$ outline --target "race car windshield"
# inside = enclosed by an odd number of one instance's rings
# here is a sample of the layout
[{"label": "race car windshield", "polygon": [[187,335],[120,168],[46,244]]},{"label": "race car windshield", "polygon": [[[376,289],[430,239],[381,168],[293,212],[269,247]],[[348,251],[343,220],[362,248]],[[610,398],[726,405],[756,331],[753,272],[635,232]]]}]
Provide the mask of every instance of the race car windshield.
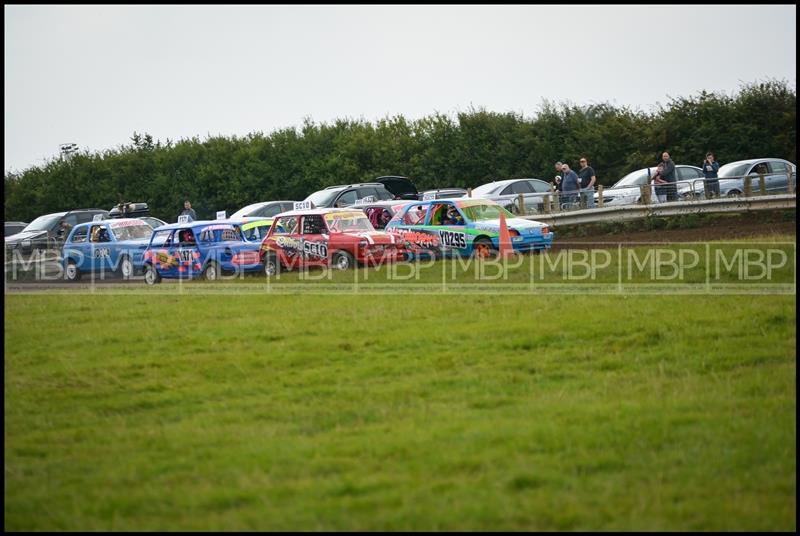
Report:
[{"label": "race car windshield", "polygon": [[350,232],[373,231],[375,230],[364,213],[344,213],[342,214],[327,214],[325,217],[328,227],[331,232]]},{"label": "race car windshield", "polygon": [[23,229],[23,231],[35,231],[48,230],[66,213],[57,213],[59,214],[48,215],[37,218]]},{"label": "race car windshield", "polygon": [[497,205],[487,204],[481,204],[477,205],[465,206],[460,207],[462,211],[470,221],[481,221],[494,220],[500,218],[500,214],[504,213],[507,218],[515,217],[509,211]]},{"label": "race car windshield", "polygon": [[150,238],[153,230],[149,225],[143,224],[136,224],[138,225],[116,226],[112,226],[112,230],[114,235],[118,241],[127,240],[137,240]]}]

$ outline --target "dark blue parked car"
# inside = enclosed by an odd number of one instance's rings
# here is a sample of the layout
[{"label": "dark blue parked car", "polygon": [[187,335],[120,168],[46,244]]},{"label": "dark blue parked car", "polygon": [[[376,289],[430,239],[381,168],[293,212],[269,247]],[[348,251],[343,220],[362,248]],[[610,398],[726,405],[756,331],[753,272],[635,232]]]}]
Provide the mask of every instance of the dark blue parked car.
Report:
[{"label": "dark blue parked car", "polygon": [[260,241],[246,242],[243,238],[241,228],[229,222],[223,221],[197,221],[165,225],[154,229],[150,242],[144,254],[144,266],[145,282],[151,285],[160,282],[162,278],[190,279],[200,277],[208,280],[217,280],[223,272],[233,272],[237,273],[258,271],[262,270],[261,247]]},{"label": "dark blue parked car", "polygon": [[127,279],[143,269],[143,256],[152,233],[152,227],[140,219],[127,218],[125,219],[103,220],[79,224],[72,228],[62,249],[62,256],[66,280],[78,281],[83,273],[117,274]]}]

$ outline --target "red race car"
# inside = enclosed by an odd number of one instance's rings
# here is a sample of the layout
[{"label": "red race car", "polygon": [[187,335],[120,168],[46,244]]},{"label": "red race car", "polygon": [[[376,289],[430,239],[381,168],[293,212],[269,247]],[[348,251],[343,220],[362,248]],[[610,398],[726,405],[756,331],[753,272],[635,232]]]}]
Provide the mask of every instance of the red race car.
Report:
[{"label": "red race car", "polygon": [[282,270],[314,266],[329,266],[342,270],[352,267],[355,263],[373,265],[403,259],[402,245],[394,235],[381,231],[376,231],[362,210],[325,208],[288,211],[275,216],[272,227],[262,243],[262,253],[265,273],[269,278]]}]

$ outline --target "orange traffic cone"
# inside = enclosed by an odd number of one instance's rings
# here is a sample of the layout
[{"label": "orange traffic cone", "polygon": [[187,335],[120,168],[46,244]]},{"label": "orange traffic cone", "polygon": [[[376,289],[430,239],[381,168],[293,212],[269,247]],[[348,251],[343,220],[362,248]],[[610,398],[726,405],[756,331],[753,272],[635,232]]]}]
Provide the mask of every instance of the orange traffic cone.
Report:
[{"label": "orange traffic cone", "polygon": [[513,248],[509,231],[507,225],[505,214],[501,210],[500,217],[500,232],[499,251],[501,256],[505,258],[513,254]]}]

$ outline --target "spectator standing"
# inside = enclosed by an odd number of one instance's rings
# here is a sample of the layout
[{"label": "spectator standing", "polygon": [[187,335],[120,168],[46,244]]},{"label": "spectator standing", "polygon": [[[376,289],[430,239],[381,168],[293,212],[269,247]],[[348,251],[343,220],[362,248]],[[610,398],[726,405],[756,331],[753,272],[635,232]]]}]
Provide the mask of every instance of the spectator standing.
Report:
[{"label": "spectator standing", "polygon": [[586,157],[582,157],[580,160],[581,169],[577,172],[580,179],[581,194],[585,200],[586,208],[594,208],[594,186],[596,182],[596,178],[594,169],[588,165],[588,161]]},{"label": "spectator standing", "polygon": [[705,192],[706,198],[720,197],[720,187],[718,179],[718,171],[720,166],[713,153],[709,152],[707,155],[702,167],[705,179],[704,183],[705,185]]},{"label": "spectator standing", "polygon": [[190,216],[190,221],[194,221],[197,220],[196,212],[192,209],[190,201],[186,200],[184,203],[184,209],[180,212],[179,216],[186,215]]},{"label": "spectator standing", "polygon": [[650,182],[656,185],[655,189],[655,193],[657,198],[660,203],[666,202],[666,194],[662,185],[666,183],[663,179],[661,174],[662,174],[664,167],[663,162],[657,166],[655,174],[651,177]]},{"label": "spectator standing", "polygon": [[562,180],[562,193],[563,205],[569,205],[575,203],[581,190],[580,179],[576,173],[570,169],[568,164],[562,164],[563,179]]},{"label": "spectator standing", "polygon": [[562,166],[564,165],[559,161],[555,163],[556,176],[554,177],[554,181],[555,191],[560,192],[562,191],[562,181],[563,177]]},{"label": "spectator standing", "polygon": [[668,152],[664,151],[662,154],[663,169],[661,173],[663,180],[670,184],[668,184],[663,187],[663,191],[666,196],[666,201],[676,201],[678,200],[676,184],[676,171],[674,162],[672,161]]}]

